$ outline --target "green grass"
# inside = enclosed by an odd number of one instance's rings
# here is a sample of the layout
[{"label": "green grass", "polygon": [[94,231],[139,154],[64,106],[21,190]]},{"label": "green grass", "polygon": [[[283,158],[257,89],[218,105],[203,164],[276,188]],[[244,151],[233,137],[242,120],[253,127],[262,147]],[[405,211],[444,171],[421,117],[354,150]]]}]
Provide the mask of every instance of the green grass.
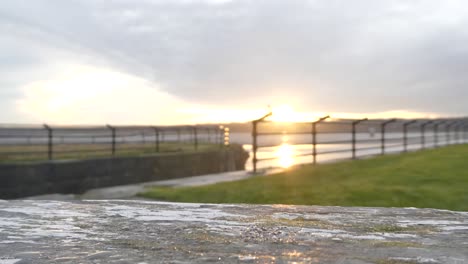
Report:
[{"label": "green grass", "polygon": [[156,187],[140,195],[144,197],[160,200],[187,202],[220,203],[286,204],[314,205],[400,207],[436,208],[468,211],[468,145],[456,145],[447,147],[396,155],[381,156],[363,160],[341,162],[314,166],[309,165],[287,171],[283,173],[267,176],[259,176],[240,181],[215,184],[206,186],[177,188],[163,187]]}]

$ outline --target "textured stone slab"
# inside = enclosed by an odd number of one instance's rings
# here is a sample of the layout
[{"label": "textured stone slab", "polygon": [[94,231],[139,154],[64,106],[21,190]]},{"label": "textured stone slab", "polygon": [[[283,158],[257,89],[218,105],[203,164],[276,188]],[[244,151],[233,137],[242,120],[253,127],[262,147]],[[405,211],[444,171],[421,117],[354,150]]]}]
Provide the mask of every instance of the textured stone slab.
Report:
[{"label": "textured stone slab", "polygon": [[209,262],[232,263],[376,263],[382,264],[399,263],[468,263],[468,213],[429,209],[359,208],[274,205],[269,206],[188,204],[135,201],[74,201],[68,202],[46,201],[0,201],[0,264],[21,263],[204,263]]}]

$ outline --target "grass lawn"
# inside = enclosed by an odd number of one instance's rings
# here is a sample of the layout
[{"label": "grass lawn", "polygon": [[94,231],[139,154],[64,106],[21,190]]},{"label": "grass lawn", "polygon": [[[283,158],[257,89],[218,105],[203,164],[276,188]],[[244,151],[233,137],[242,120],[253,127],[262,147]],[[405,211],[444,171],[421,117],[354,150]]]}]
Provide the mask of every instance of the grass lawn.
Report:
[{"label": "grass lawn", "polygon": [[468,145],[454,145],[441,148],[396,155],[381,156],[363,160],[338,162],[333,164],[309,165],[293,169],[283,173],[267,176],[259,176],[240,181],[215,184],[206,186],[177,188],[163,187],[156,187],[140,195],[144,197],[160,200],[187,202],[220,203],[290,204],[314,205],[357,206],[438,208],[464,211],[468,211]]}]

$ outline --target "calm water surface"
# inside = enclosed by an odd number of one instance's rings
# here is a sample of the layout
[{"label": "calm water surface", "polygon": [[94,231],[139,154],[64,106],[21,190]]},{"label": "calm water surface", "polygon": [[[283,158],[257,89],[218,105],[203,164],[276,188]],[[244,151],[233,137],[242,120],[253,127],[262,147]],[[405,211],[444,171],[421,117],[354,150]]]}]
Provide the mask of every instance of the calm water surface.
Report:
[{"label": "calm water surface", "polygon": [[[259,148],[257,154],[257,159],[269,159],[258,162],[257,167],[260,168],[281,167],[286,168],[293,165],[311,163],[313,162],[312,152],[312,139],[311,135],[289,135],[286,134],[278,136],[263,136],[259,137],[258,142],[259,146],[268,146]],[[316,147],[317,153],[317,162],[322,163],[351,158],[352,154],[351,150],[352,146],[350,133],[335,133],[333,134],[318,134]],[[356,155],[359,157],[377,155],[381,153],[381,134],[359,133],[356,136]],[[246,170],[251,170],[253,166],[252,161],[252,138],[250,133],[231,133],[230,137],[232,143],[238,143],[243,145],[244,149],[248,151],[250,155],[246,165]],[[385,152],[388,153],[404,152],[402,133],[387,133],[385,136]],[[421,149],[421,133],[408,133],[408,145],[407,150],[410,151]],[[434,134],[430,132],[425,132],[425,147],[430,148],[435,147],[435,138]],[[437,138],[438,146],[447,144],[447,134],[439,133]],[[450,134],[451,143],[455,143],[456,136],[454,132]],[[341,150],[345,152],[333,153],[324,153]],[[460,133],[458,142],[464,142]]]}]

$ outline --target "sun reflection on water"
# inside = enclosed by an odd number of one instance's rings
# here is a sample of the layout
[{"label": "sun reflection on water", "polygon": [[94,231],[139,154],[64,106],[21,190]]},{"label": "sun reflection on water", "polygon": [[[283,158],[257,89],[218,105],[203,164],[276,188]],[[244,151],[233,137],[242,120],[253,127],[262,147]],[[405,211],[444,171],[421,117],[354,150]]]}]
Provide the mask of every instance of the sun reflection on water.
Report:
[{"label": "sun reflection on water", "polygon": [[293,165],[294,161],[294,154],[293,149],[291,145],[287,143],[281,143],[283,144],[279,146],[277,150],[276,155],[278,157],[278,161],[279,165],[283,168],[288,168]]}]

